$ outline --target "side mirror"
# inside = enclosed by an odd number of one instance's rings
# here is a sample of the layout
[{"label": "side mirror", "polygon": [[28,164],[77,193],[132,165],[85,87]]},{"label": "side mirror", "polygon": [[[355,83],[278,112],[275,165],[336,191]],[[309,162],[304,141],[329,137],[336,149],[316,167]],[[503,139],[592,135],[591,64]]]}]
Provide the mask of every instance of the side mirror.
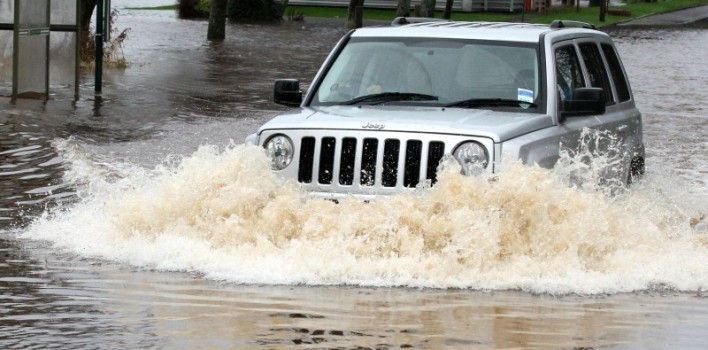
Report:
[{"label": "side mirror", "polygon": [[299,86],[299,80],[293,79],[281,79],[275,81],[274,90],[274,101],[275,103],[291,107],[296,107],[300,105],[302,101],[302,92]]},{"label": "side mirror", "polygon": [[563,109],[560,116],[565,117],[603,114],[605,111],[605,99],[604,90],[601,88],[577,88],[573,90],[572,99],[564,101]]}]

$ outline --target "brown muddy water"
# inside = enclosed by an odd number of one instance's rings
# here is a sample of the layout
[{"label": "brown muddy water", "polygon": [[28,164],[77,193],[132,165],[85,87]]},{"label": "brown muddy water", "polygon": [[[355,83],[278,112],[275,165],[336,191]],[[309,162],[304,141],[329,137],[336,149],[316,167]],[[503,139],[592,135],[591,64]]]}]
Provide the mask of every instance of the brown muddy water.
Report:
[{"label": "brown muddy water", "polygon": [[81,100],[74,103],[68,90],[56,85],[50,102],[0,100],[0,348],[427,349],[708,349],[708,228],[699,216],[708,210],[708,68],[704,63],[708,38],[705,29],[618,29],[611,32],[617,41],[639,105],[644,114],[648,169],[646,177],[628,192],[611,198],[592,188],[570,188],[561,180],[567,169],[544,170],[513,165],[494,183],[444,172],[436,188],[371,202],[343,201],[338,205],[310,198],[272,176],[261,153],[241,141],[282,108],[269,102],[274,78],[297,78],[309,83],[331,46],[344,34],[338,21],[229,26],[224,44],[207,44],[205,22],[176,20],[171,12],[122,10],[117,26],[131,29],[124,51],[131,67],[123,71],[107,70],[102,97],[93,97],[90,75],[85,76]]}]

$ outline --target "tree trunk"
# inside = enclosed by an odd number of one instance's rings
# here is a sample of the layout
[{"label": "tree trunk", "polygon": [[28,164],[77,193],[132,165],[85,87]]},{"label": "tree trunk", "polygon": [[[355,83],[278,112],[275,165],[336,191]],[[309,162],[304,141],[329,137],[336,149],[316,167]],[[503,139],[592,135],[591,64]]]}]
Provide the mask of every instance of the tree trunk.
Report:
[{"label": "tree trunk", "polygon": [[96,0],[80,0],[80,8],[81,14],[80,23],[81,29],[84,34],[88,33],[95,6],[96,6]]},{"label": "tree trunk", "polygon": [[81,31],[80,40],[80,55],[82,61],[91,61],[95,53],[95,42],[90,32],[90,27],[91,21],[96,4],[96,0],[80,0],[80,20],[79,26]]},{"label": "tree trunk", "polygon": [[421,5],[422,9],[421,14],[422,17],[426,17],[433,18],[435,13],[436,0],[421,0]]},{"label": "tree trunk", "polygon": [[285,11],[285,7],[288,1],[264,0],[227,0],[226,15],[230,23],[270,23],[282,20],[282,16]]},{"label": "tree trunk", "polygon": [[397,17],[408,17],[410,14],[410,0],[398,0],[397,5]]},{"label": "tree trunk", "polygon": [[451,14],[453,3],[454,0],[446,0],[446,4],[445,9],[443,14],[443,18],[448,20],[451,18]]},{"label": "tree trunk", "polygon": [[362,8],[364,4],[364,0],[350,0],[348,8],[348,12],[347,21],[345,24],[345,28],[351,29],[356,28],[356,7],[361,6]]},{"label": "tree trunk", "polygon": [[224,40],[225,36],[226,14],[227,0],[211,0],[211,5],[208,28],[207,40]]}]

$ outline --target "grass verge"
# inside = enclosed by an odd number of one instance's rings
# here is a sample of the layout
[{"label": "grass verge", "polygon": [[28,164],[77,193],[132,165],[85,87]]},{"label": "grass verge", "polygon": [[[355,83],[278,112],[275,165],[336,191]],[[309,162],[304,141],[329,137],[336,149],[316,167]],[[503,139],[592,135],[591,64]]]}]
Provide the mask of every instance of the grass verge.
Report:
[{"label": "grass verge", "polygon": [[629,11],[630,16],[619,16],[607,14],[605,22],[599,22],[599,7],[585,8],[581,8],[579,12],[575,8],[553,7],[547,15],[527,14],[526,22],[539,23],[550,23],[555,19],[564,19],[581,21],[593,24],[597,26],[605,26],[614,24],[632,19],[654,14],[658,14],[703,5],[708,5],[708,1],[704,0],[662,0],[655,2],[637,2],[615,7],[610,7],[610,10],[616,9]]},{"label": "grass verge", "polygon": [[168,5],[149,7],[126,7],[126,9],[131,10],[177,10],[177,6],[176,4],[174,5]]},{"label": "grass verge", "polygon": [[[610,25],[636,18],[708,4],[708,0],[660,0],[655,2],[638,2],[630,3],[620,7],[610,7],[610,9],[621,9],[629,12],[629,16],[620,16],[607,14],[605,22],[599,22],[599,7],[585,7],[578,9],[574,7],[553,7],[545,14],[530,12],[522,14],[516,13],[476,12],[472,13],[460,12],[453,12],[451,19],[461,21],[520,22],[539,23],[549,23],[556,19],[576,20],[594,24],[599,27]],[[336,18],[347,19],[347,9],[342,7],[301,6],[289,5],[285,12],[286,16],[290,15],[318,18]],[[376,20],[389,21],[396,17],[396,11],[392,9],[364,9],[364,20]],[[176,10],[177,5],[169,5],[165,6],[131,8],[127,9],[153,10]],[[443,12],[437,11],[435,17],[441,17]]]}]

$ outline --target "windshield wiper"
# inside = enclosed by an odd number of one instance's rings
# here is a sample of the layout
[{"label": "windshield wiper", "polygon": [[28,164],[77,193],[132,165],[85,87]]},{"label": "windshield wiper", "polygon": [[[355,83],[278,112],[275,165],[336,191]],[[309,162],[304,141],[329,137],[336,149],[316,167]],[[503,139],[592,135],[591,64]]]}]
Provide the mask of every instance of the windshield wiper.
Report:
[{"label": "windshield wiper", "polygon": [[385,93],[380,93],[361,96],[348,101],[343,102],[342,104],[349,105],[353,105],[358,103],[369,102],[372,104],[377,103],[383,103],[397,101],[429,101],[438,100],[437,96],[430,95],[418,93],[392,92],[383,92]]},{"label": "windshield wiper", "polygon": [[532,107],[536,107],[537,105],[533,103],[511,99],[491,98],[484,99],[480,98],[471,98],[473,99],[468,99],[451,103],[444,107],[466,107],[470,108],[479,107],[520,107],[525,108]]}]

